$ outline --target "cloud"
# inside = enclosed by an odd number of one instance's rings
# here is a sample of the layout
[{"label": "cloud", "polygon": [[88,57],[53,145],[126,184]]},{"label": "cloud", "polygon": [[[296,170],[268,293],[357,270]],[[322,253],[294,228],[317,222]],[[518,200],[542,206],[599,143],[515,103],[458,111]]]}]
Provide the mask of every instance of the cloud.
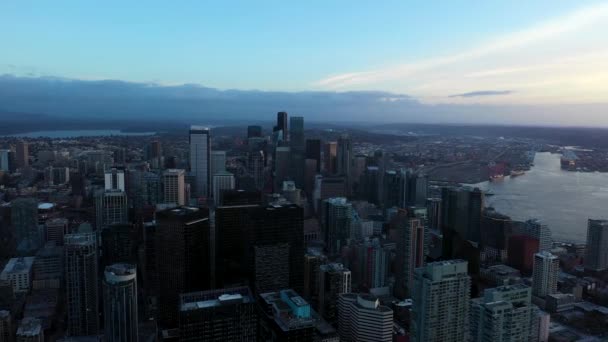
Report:
[{"label": "cloud", "polygon": [[[374,88],[395,92],[404,92],[426,102],[472,100],[479,97],[453,97],[449,95],[464,93],[468,89],[490,89],[497,84],[517,91],[517,97],[509,97],[509,101],[518,101],[534,103],[541,101],[591,101],[608,100],[606,93],[590,87],[600,83],[608,73],[608,60],[596,52],[608,49],[608,42],[605,38],[608,33],[608,2],[582,8],[570,13],[494,39],[487,43],[449,55],[433,57],[422,61],[414,61],[378,69],[332,75],[314,82],[314,86],[323,89],[337,90]],[[581,84],[589,88],[583,90]]]},{"label": "cloud", "polygon": [[470,97],[487,96],[506,95],[511,94],[514,92],[510,90],[485,90],[483,91],[476,91],[458,94],[451,95],[448,97]]}]

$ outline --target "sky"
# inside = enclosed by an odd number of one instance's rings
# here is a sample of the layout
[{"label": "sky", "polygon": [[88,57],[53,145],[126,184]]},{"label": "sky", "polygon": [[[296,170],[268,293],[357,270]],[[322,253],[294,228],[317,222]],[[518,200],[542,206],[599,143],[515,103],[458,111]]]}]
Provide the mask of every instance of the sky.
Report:
[{"label": "sky", "polygon": [[[83,80],[118,80],[166,85],[197,84],[222,89],[277,91],[337,91],[370,90],[404,94],[426,104],[558,105],[608,103],[608,2],[578,0],[492,1],[216,1],[156,1],[136,2],[114,1],[26,1],[9,0],[0,2],[0,73],[24,77],[52,76]],[[401,101],[397,96],[384,101]]]}]

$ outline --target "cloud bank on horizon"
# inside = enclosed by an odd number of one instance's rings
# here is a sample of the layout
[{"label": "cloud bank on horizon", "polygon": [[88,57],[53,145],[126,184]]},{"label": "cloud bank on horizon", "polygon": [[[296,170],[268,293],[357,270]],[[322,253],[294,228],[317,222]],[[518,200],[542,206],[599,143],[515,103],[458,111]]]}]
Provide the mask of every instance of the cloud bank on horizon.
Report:
[{"label": "cloud bank on horizon", "polygon": [[[517,103],[536,104],[583,103],[608,102],[608,24],[608,3],[604,2],[581,8],[563,16],[542,21],[530,27],[494,38],[486,43],[451,54],[410,61],[382,68],[351,72],[329,76],[319,80],[312,84],[317,88],[335,90],[376,89],[403,92],[429,103],[481,103],[512,104]],[[514,90],[508,93],[488,91],[496,87]],[[454,96],[450,94],[464,94],[465,96]],[[466,96],[476,94],[485,96]]]}]

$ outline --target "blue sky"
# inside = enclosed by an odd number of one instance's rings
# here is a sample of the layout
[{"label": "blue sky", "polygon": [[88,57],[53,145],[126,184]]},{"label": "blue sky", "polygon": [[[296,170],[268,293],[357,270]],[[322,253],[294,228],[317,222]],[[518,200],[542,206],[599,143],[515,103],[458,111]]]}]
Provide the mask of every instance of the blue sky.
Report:
[{"label": "blue sky", "polygon": [[[426,103],[591,103],[608,102],[608,3],[595,1],[349,1],[216,1],[102,1],[15,1],[0,1],[0,72],[24,76],[53,76],[82,79],[109,79],[166,84],[196,83],[223,89],[250,89],[296,91],[307,90],[381,90],[412,95]],[[477,92],[484,96],[455,96]]]}]

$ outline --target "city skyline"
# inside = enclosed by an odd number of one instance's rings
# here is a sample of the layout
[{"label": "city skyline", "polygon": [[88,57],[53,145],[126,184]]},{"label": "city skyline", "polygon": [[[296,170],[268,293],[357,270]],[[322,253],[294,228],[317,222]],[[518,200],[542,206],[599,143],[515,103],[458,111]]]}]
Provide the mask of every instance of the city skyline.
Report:
[{"label": "city skyline", "polygon": [[[243,119],[251,116],[241,101],[255,98],[284,104],[285,110],[321,118],[334,107],[347,114],[336,116],[336,121],[362,121],[365,111],[376,110],[382,122],[434,122],[608,126],[608,121],[601,115],[608,107],[606,91],[608,46],[603,38],[608,31],[608,4],[594,1],[541,1],[513,6],[506,4],[478,4],[462,1],[442,5],[440,9],[430,4],[385,3],[373,6],[359,3],[348,7],[339,2],[322,6],[304,5],[294,8],[270,4],[209,5],[193,3],[167,5],[156,3],[144,9],[127,5],[117,12],[106,6],[87,7],[77,3],[33,7],[14,3],[0,6],[0,37],[7,47],[0,60],[0,88],[8,92],[1,110],[52,115],[65,114],[69,108],[48,106],[43,100],[31,101],[41,94],[55,100],[64,96],[60,86],[70,87],[69,95],[79,100],[91,95],[87,88],[100,88],[111,94],[129,88],[116,99],[139,101],[152,91],[179,103],[167,106],[168,110],[186,113],[184,100],[200,99],[202,107],[213,108],[216,102],[227,99],[232,103],[230,114]],[[117,109],[99,106],[83,112],[88,115],[122,115]],[[315,103],[317,97],[329,98],[328,102]],[[133,109],[127,114],[136,117],[140,114]],[[228,111],[224,107],[215,109],[221,113]],[[15,82],[23,88],[15,92]],[[107,99],[97,94],[95,99]]]}]

